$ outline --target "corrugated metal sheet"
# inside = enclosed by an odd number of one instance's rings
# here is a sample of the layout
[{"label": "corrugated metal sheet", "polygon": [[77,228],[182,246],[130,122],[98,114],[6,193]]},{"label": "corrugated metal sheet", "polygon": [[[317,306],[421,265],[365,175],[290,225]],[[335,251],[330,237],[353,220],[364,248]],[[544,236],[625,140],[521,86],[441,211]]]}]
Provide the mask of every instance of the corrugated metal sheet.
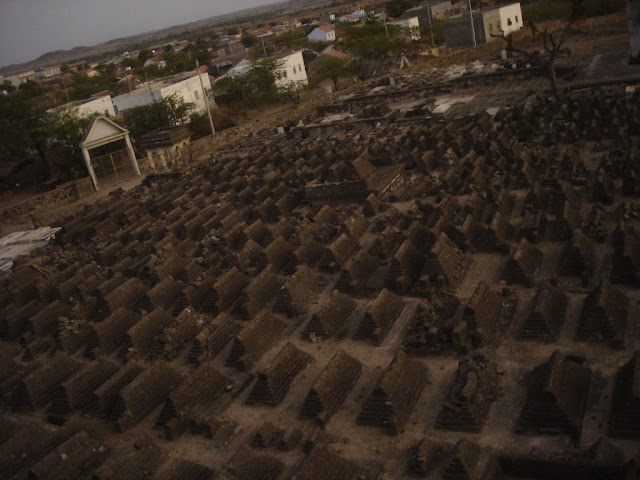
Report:
[{"label": "corrugated metal sheet", "polygon": [[12,233],[0,238],[0,271],[9,271],[13,265],[13,261],[16,257],[29,255],[32,250],[46,246],[54,236],[61,228],[42,227],[37,229],[17,232]]}]

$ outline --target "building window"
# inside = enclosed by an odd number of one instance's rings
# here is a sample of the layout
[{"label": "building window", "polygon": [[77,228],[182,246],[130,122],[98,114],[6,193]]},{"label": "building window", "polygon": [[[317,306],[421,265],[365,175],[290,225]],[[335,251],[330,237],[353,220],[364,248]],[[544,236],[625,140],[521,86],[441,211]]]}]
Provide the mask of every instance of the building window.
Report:
[{"label": "building window", "polygon": [[199,93],[198,91],[194,91],[194,96],[196,100],[199,100]]},{"label": "building window", "polygon": [[283,76],[284,78],[288,78],[288,75],[286,70],[283,71]]},{"label": "building window", "polygon": [[299,72],[302,72],[302,65],[298,65]]},{"label": "building window", "polygon": [[516,14],[515,19],[515,23],[518,24],[519,20],[518,16]]},{"label": "building window", "polygon": [[490,22],[489,27],[489,32],[493,32],[493,26]]},{"label": "building window", "polygon": [[508,18],[507,21],[508,26],[511,26],[512,25],[512,21],[511,18]]},{"label": "building window", "polygon": [[296,72],[296,66],[293,66],[293,73],[295,76]]}]

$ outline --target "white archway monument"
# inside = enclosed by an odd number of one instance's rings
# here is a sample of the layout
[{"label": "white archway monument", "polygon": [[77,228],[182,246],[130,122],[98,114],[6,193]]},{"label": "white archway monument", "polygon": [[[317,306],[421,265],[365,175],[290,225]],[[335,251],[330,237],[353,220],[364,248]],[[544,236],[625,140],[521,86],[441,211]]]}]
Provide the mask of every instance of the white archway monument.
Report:
[{"label": "white archway monument", "polygon": [[128,130],[104,116],[99,116],[92,119],[80,144],[87,168],[97,192],[99,189],[98,178],[94,169],[89,151],[95,148],[115,142],[124,140],[131,167],[136,176],[141,176],[140,171],[130,139]]}]

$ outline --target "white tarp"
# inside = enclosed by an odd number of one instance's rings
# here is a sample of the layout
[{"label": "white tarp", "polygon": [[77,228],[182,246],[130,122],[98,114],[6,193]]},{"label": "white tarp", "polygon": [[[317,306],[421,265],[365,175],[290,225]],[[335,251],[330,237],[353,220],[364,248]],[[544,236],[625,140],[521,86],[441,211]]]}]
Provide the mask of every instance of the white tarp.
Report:
[{"label": "white tarp", "polygon": [[13,259],[19,256],[28,256],[33,249],[46,246],[54,236],[61,228],[42,227],[37,229],[17,232],[12,233],[0,238],[0,271],[9,271],[13,265]]}]

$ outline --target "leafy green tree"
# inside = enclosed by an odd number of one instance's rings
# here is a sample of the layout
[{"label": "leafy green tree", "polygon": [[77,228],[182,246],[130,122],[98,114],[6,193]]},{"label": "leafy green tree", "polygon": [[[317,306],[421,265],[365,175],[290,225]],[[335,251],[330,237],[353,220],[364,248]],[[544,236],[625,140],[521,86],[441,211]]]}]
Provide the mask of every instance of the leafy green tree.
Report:
[{"label": "leafy green tree", "polygon": [[149,49],[141,49],[138,54],[138,59],[141,64],[144,64],[149,58],[153,57],[153,52]]},{"label": "leafy green tree", "polygon": [[365,59],[379,59],[400,54],[406,46],[408,42],[401,28],[396,28],[393,26],[388,26],[386,31],[382,24],[366,24],[360,28],[351,26],[345,28],[346,35],[341,42],[345,49],[358,57]]},{"label": "leafy green tree", "polygon": [[242,104],[249,107],[274,103],[280,100],[288,98],[294,99],[291,95],[291,85],[286,84],[286,88],[278,87],[276,82],[278,69],[280,65],[280,61],[272,59],[264,59],[253,63],[251,68],[244,73],[225,77],[217,81],[213,90],[216,97],[216,102],[222,105]]},{"label": "leafy green tree", "polygon": [[[236,125],[233,119],[233,109],[226,106],[216,106],[211,109],[211,114],[216,132],[219,132],[226,129],[234,127]],[[190,116],[189,128],[192,134],[192,140],[210,135],[211,131],[208,116],[204,113],[195,113]]]},{"label": "leafy green tree", "polygon": [[259,41],[257,38],[250,34],[245,33],[241,38],[242,43],[245,48],[250,48],[256,45]]},{"label": "leafy green tree", "polygon": [[36,151],[43,152],[42,140],[39,135],[40,120],[44,109],[38,107],[27,92],[21,90],[9,95],[0,95],[0,139],[0,164],[6,166],[26,160],[28,151]]},{"label": "leafy green tree", "polygon": [[299,29],[295,29],[276,35],[273,39],[274,45],[279,46],[300,46],[305,45],[305,46],[309,43],[307,39],[304,31]]},{"label": "leafy green tree", "polygon": [[236,35],[240,33],[240,31],[238,27],[236,26],[230,26],[232,27],[227,27],[225,31],[226,34],[231,36],[232,35]]},{"label": "leafy green tree", "polygon": [[313,76],[319,79],[330,79],[333,83],[335,91],[339,89],[339,79],[342,77],[346,77],[355,74],[354,69],[350,62],[328,55],[322,55],[312,63],[311,69]]},{"label": "leafy green tree", "polygon": [[137,107],[124,112],[124,123],[134,138],[138,138],[148,132],[161,128],[166,128],[184,124],[189,119],[189,115],[195,104],[185,102],[175,94],[171,96],[150,104]]},{"label": "leafy green tree", "polygon": [[3,90],[9,92],[9,93],[14,92],[16,91],[16,87],[12,84],[10,80],[4,80],[2,84],[1,86],[0,84],[0,90]]},{"label": "leafy green tree", "polygon": [[46,139],[46,145],[44,149],[44,155],[48,163],[52,178],[68,180],[82,176],[84,172],[84,162],[81,150],[79,145],[91,118],[79,117],[73,112],[66,111],[56,114],[50,113],[43,116],[39,130],[39,136]]},{"label": "leafy green tree", "polygon": [[102,63],[98,65],[97,65],[96,69],[101,76],[108,77],[113,76],[115,73],[115,65],[110,63]]},{"label": "leafy green tree", "polygon": [[69,112],[57,113],[46,112],[39,101],[29,96],[29,91],[20,91],[13,94],[0,97],[0,136],[3,140],[0,144],[0,164],[11,165],[24,162],[37,157],[46,162],[51,177],[66,180],[78,177],[83,171],[83,161],[79,144],[90,119],[80,118]]},{"label": "leafy green tree", "polygon": [[19,85],[18,90],[24,94],[28,98],[33,98],[41,96],[44,93],[42,87],[37,83],[31,80],[27,80],[26,82]]}]

